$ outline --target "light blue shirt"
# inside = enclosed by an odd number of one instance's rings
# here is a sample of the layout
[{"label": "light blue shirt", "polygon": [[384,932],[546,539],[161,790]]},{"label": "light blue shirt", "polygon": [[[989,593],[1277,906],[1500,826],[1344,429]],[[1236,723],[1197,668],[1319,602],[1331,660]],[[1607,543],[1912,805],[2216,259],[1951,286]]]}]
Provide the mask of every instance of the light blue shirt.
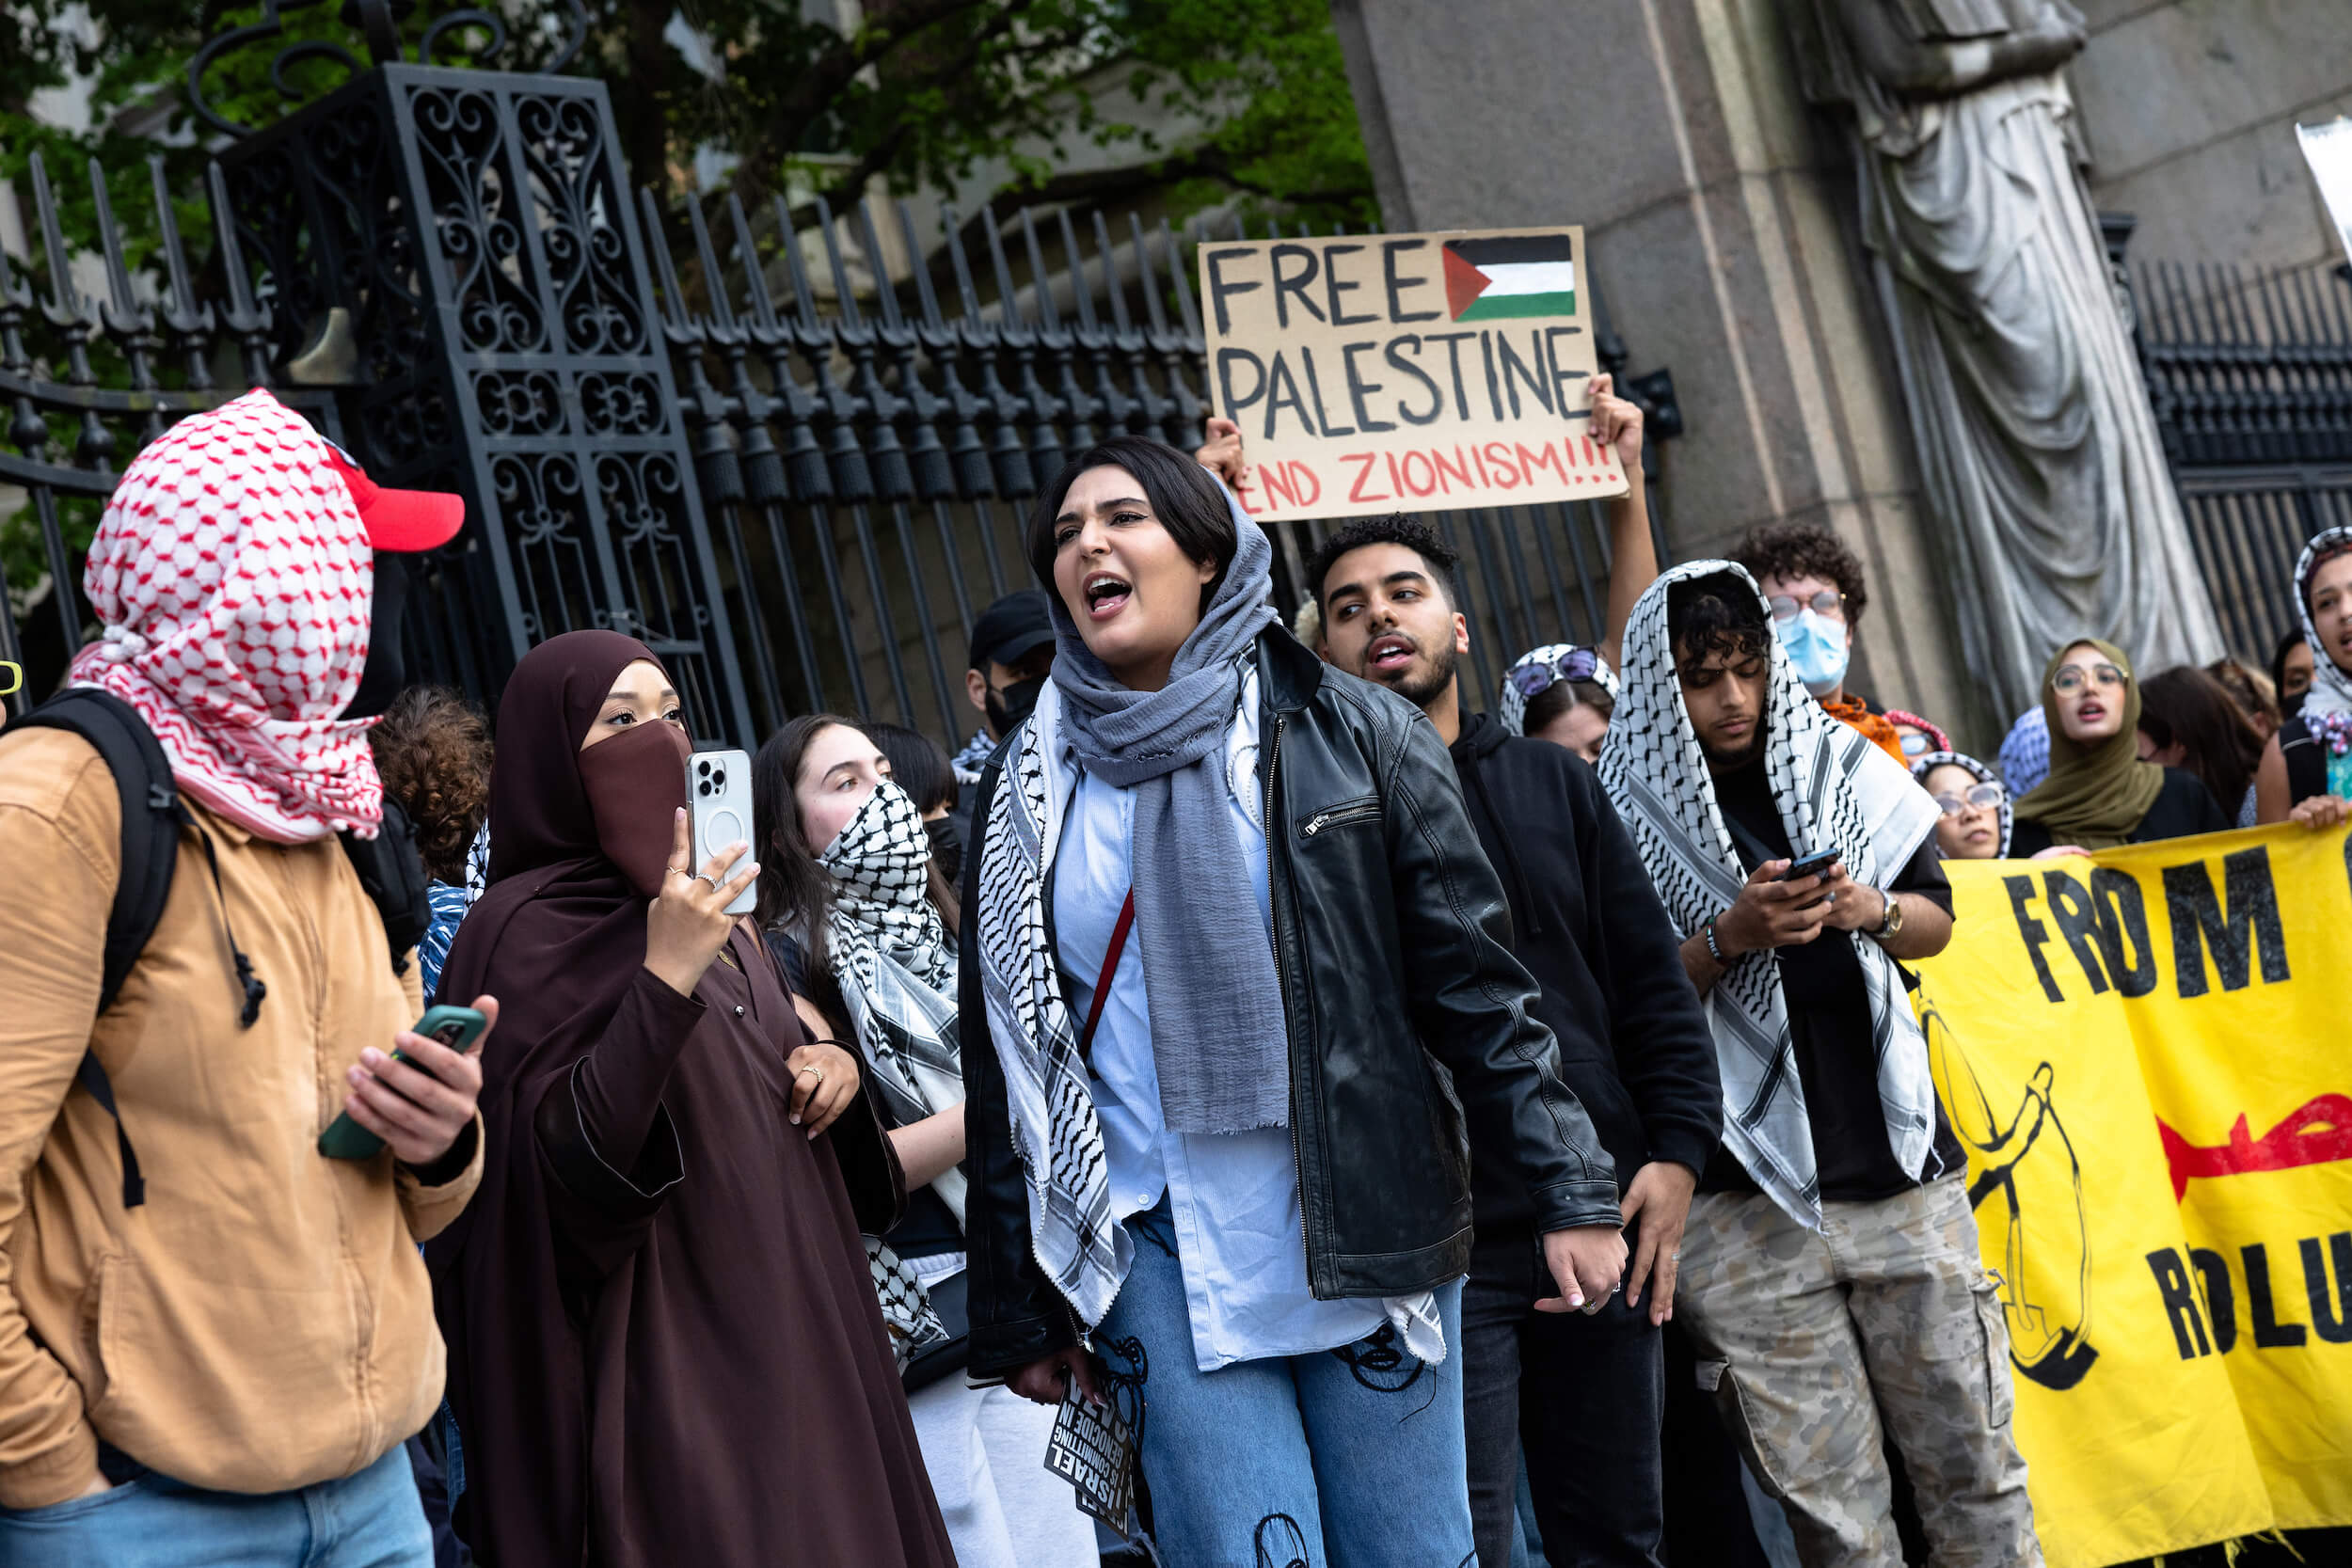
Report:
[{"label": "light blue shirt", "polygon": [[[1113,1213],[1120,1220],[1168,1199],[1187,1295],[1196,1362],[1204,1372],[1242,1360],[1318,1353],[1347,1345],[1394,1320],[1417,1355],[1437,1362],[1445,1353],[1431,1298],[1316,1300],[1310,1290],[1293,1136],[1284,1127],[1223,1135],[1171,1132],[1164,1125],[1139,933],[1131,929],[1092,1042],[1090,1085],[1103,1135]],[[1076,780],[1059,834],[1053,875],[1054,927],[1073,1023],[1083,1024],[1131,879],[1134,794],[1088,775],[1066,747],[1061,761]],[[1248,684],[1226,754],[1231,826],[1257,895],[1255,911],[1215,911],[1239,940],[1272,942],[1265,836],[1258,818],[1254,680]]]}]

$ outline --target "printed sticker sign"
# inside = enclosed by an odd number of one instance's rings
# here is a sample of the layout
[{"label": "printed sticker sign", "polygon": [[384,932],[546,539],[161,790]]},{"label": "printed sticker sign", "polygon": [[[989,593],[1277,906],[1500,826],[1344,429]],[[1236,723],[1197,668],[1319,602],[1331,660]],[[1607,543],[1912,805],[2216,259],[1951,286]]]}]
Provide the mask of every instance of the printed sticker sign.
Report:
[{"label": "printed sticker sign", "polygon": [[1590,380],[1597,367],[1585,297],[1579,289],[1582,230],[1566,228],[1202,244],[1199,255],[1214,411],[1240,424],[1251,471],[1239,498],[1255,516],[1317,518],[1588,499],[1624,493],[1628,484],[1612,451],[1588,437]]}]

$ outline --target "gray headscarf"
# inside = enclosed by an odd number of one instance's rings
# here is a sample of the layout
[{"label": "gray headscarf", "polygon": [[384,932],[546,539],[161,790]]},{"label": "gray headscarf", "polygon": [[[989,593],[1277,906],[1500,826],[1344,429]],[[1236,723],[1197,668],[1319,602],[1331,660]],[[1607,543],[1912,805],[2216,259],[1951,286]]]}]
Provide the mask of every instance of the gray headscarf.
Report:
[{"label": "gray headscarf", "polygon": [[1263,532],[1227,492],[1237,540],[1235,556],[1158,692],[1137,692],[1120,684],[1087,647],[1058,594],[1051,595],[1057,647],[1051,675],[1062,697],[1063,728],[1087,771],[1135,795],[1131,859],[1136,925],[1166,1126],[1186,1133],[1226,1133],[1287,1124],[1289,1091],[1285,1019],[1270,945],[1256,938],[1256,922],[1234,925],[1233,911],[1255,909],[1259,896],[1234,847],[1221,751],[1238,705],[1244,670],[1259,635],[1276,619],[1268,596],[1273,552]]}]

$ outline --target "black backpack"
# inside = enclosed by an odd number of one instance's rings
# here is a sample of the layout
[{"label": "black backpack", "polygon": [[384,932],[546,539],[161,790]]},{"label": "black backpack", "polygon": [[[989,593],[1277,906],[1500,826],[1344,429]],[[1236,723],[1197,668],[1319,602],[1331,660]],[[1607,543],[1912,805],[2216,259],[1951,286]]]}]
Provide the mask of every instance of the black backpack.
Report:
[{"label": "black backpack", "polygon": [[[198,833],[219,895],[216,857],[212,841],[181,800],[161,745],[135,709],[109,691],[72,687],[8,724],[0,734],[39,727],[59,728],[80,736],[97,751],[116,781],[121,806],[119,873],[106,928],[98,1014],[110,1008],[162,916],[175,874],[179,835],[183,829]],[[373,841],[341,835],[346,852],[383,920],[396,973],[405,973],[407,952],[419,942],[430,923],[427,880],[405,814],[388,797],[382,831]],[[144,1203],[144,1184],[106,1073],[93,1053],[85,1052],[76,1078],[116,1122],[126,1210]],[[267,992],[228,927],[225,902],[221,913],[243,997],[240,1025],[250,1027]]]}]

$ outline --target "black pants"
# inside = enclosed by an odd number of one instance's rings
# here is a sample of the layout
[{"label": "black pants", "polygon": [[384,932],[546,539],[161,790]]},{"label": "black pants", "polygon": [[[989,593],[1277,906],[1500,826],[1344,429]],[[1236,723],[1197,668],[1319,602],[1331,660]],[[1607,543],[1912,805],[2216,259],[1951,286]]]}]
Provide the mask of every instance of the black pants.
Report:
[{"label": "black pants", "polygon": [[1464,1398],[1470,1497],[1481,1568],[1510,1568],[1519,1451],[1523,1445],[1545,1555],[1553,1568],[1659,1568],[1662,1522],[1661,1427],[1663,1395],[1661,1335],[1647,1321],[1648,1303],[1630,1310],[1620,1292],[1596,1315],[1537,1313],[1532,1303],[1556,1293],[1534,1236],[1522,1231],[1479,1240],[1465,1290],[1462,1317]]}]

